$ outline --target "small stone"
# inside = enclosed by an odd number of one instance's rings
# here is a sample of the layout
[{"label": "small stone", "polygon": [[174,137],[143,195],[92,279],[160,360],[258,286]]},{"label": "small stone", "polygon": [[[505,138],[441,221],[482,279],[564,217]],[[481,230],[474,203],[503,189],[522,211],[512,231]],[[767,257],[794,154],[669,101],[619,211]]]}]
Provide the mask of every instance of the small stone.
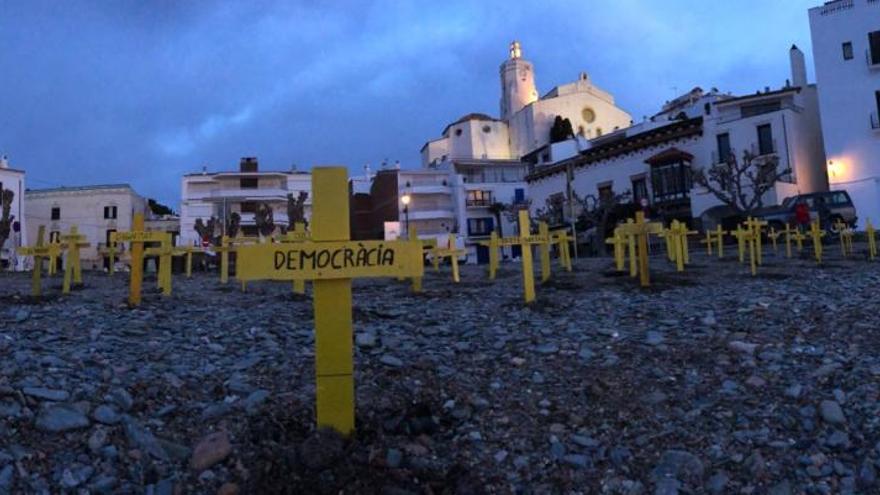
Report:
[{"label": "small stone", "polygon": [[682,485],[680,481],[676,479],[670,478],[663,478],[658,481],[656,485],[654,495],[678,495]]},{"label": "small stone", "polygon": [[30,314],[30,312],[25,309],[18,309],[20,310],[16,311],[15,318],[16,323],[21,323],[25,321],[29,318]]},{"label": "small stone", "polygon": [[68,400],[70,395],[68,392],[61,390],[54,390],[45,388],[33,387],[25,387],[21,391],[26,395],[50,401],[62,402]]},{"label": "small stone", "polygon": [[548,343],[550,344],[545,344],[541,345],[536,348],[536,352],[543,354],[556,354],[559,350],[559,345],[552,343]]},{"label": "small stone", "polygon": [[655,346],[662,344],[665,340],[664,334],[656,331],[648,331],[646,335],[645,341],[648,345]]},{"label": "small stone", "polygon": [[830,424],[842,424],[846,423],[846,418],[839,404],[835,401],[827,400],[823,400],[820,404],[819,411],[822,418]]},{"label": "small stone", "polygon": [[801,394],[803,389],[802,385],[798,384],[794,384],[785,389],[785,396],[792,398],[799,398]]},{"label": "small stone", "polygon": [[0,493],[7,493],[11,490],[14,479],[14,472],[12,464],[8,464],[0,470]]},{"label": "small stone", "polygon": [[746,384],[752,387],[758,388],[766,386],[766,381],[760,377],[756,375],[752,375],[746,380]]},{"label": "small stone", "polygon": [[550,454],[552,458],[557,459],[561,459],[565,454],[566,449],[563,444],[557,441],[551,442],[550,450]]},{"label": "small stone", "polygon": [[664,452],[658,464],[652,472],[653,479],[672,478],[682,478],[687,481],[697,481],[702,482],[704,471],[704,467],[702,461],[696,456],[690,452],[679,450],[669,450]]},{"label": "small stone", "polygon": [[864,488],[869,488],[874,486],[877,480],[876,471],[873,463],[869,460],[865,460],[859,469],[857,481],[859,487]]},{"label": "small stone", "polygon": [[586,455],[580,454],[568,454],[563,457],[563,462],[577,468],[587,468],[590,462],[590,458]]},{"label": "small stone", "polygon": [[232,449],[228,435],[225,431],[218,431],[208,435],[198,442],[194,448],[190,464],[193,469],[197,471],[202,471],[225,459],[231,453]]},{"label": "small stone", "polygon": [[784,480],[771,487],[767,495],[791,495],[792,493],[791,484],[789,480]]},{"label": "small stone", "polygon": [[385,354],[380,359],[381,363],[392,367],[399,368],[403,366],[403,361],[395,356]]},{"label": "small stone", "polygon": [[499,450],[499,451],[495,453],[493,457],[497,463],[502,463],[508,456],[508,451],[504,450]]},{"label": "small stone", "polygon": [[757,344],[744,342],[740,341],[732,341],[727,345],[731,350],[748,354],[754,354],[758,346]]},{"label": "small stone", "polygon": [[844,448],[848,446],[850,442],[848,434],[844,432],[839,430],[835,430],[830,434],[826,440],[826,445],[832,448]]},{"label": "small stone", "polygon": [[36,427],[42,431],[55,433],[88,427],[90,423],[87,417],[81,412],[72,406],[64,404],[60,404],[51,406],[41,411],[36,420]]},{"label": "small stone", "polygon": [[358,347],[369,348],[373,348],[377,346],[378,342],[377,336],[372,333],[359,333],[356,337],[356,344]]},{"label": "small stone", "polygon": [[107,442],[108,438],[108,434],[106,430],[101,427],[97,427],[92,433],[88,439],[88,443],[89,449],[93,452],[97,453]]},{"label": "small stone", "polygon": [[22,415],[22,410],[21,406],[17,401],[13,400],[2,400],[0,403],[0,418],[4,418],[9,417],[14,418],[18,418]]},{"label": "small stone", "polygon": [[110,405],[102,404],[96,408],[92,413],[93,420],[103,424],[112,425],[119,423],[120,417],[118,413]]},{"label": "small stone", "polygon": [[229,482],[225,482],[218,490],[217,495],[238,495],[239,491],[239,486],[235,483]]},{"label": "small stone", "polygon": [[401,451],[397,449],[392,448],[387,450],[386,457],[386,465],[391,468],[395,469],[400,467],[403,459],[403,455]]},{"label": "small stone", "polygon": [[715,494],[719,494],[724,493],[726,486],[729,482],[729,478],[724,472],[719,472],[715,474],[707,481],[706,488],[709,492]]},{"label": "small stone", "polygon": [[268,390],[260,389],[251,393],[242,403],[243,406],[248,414],[253,414],[257,412],[261,404],[270,396],[270,392]]},{"label": "small stone", "polygon": [[118,387],[111,390],[107,397],[104,398],[114,403],[125,412],[132,408],[134,401],[132,397],[127,390]]}]

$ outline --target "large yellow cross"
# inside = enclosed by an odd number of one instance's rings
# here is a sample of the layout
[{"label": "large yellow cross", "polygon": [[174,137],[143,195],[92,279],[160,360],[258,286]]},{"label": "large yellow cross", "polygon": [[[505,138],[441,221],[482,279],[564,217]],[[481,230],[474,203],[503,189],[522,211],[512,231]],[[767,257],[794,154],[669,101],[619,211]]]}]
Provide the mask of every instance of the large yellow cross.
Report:
[{"label": "large yellow cross", "polygon": [[643,211],[637,211],[635,221],[629,221],[619,227],[622,233],[630,237],[631,243],[636,245],[637,253],[638,272],[641,286],[646,287],[650,286],[650,277],[648,259],[648,242],[650,234],[660,234],[663,229],[662,225],[658,223],[646,223]]},{"label": "large yellow cross", "polygon": [[61,235],[60,239],[62,246],[67,252],[64,269],[63,291],[66,295],[70,291],[71,283],[78,285],[82,284],[80,248],[89,247],[89,243],[86,242],[86,237],[78,232],[77,226],[71,226],[69,234]]},{"label": "large yellow cross", "polygon": [[627,239],[623,234],[621,229],[618,227],[614,229],[613,236],[605,240],[605,243],[613,246],[613,255],[615,262],[615,266],[617,271],[621,272],[625,270],[626,254],[626,247],[628,243]]},{"label": "large yellow cross", "polygon": [[45,240],[45,226],[40,225],[38,229],[37,241],[35,246],[29,247],[20,247],[16,249],[17,254],[24,256],[32,256],[34,263],[32,275],[31,293],[34,298],[41,296],[41,284],[42,264],[43,258],[49,256],[50,252],[50,248],[44,244]]},{"label": "large yellow cross", "polygon": [[144,217],[142,213],[138,213],[134,215],[131,231],[127,232],[114,232],[110,234],[110,243],[125,242],[130,242],[131,264],[131,268],[129,288],[129,306],[136,306],[140,305],[142,298],[141,291],[143,279],[143,271],[145,248],[144,244],[147,242],[162,242],[167,239],[166,235],[171,235],[163,232],[146,231],[144,225]]},{"label": "large yellow cross", "polygon": [[558,254],[561,265],[566,271],[571,272],[572,270],[572,263],[569,245],[570,238],[567,230],[563,229],[550,232],[550,240],[551,244],[556,244],[558,250]]},{"label": "large yellow cross", "polygon": [[501,247],[500,239],[495,231],[490,232],[490,239],[487,241],[482,241],[478,242],[479,245],[488,247],[489,254],[488,275],[490,280],[495,280],[499,266],[499,250]]},{"label": "large yellow cross", "polygon": [[821,228],[819,221],[817,220],[811,222],[809,235],[813,244],[815,258],[818,264],[822,263],[823,252],[822,239],[825,236],[825,232]]},{"label": "large yellow cross", "polygon": [[841,248],[842,257],[846,258],[853,253],[853,231],[847,224],[839,220],[834,225],[838,232]]},{"label": "large yellow cross", "polygon": [[449,234],[448,237],[447,247],[443,248],[437,247],[433,248],[430,252],[435,269],[439,269],[439,265],[443,258],[449,258],[452,268],[453,281],[457,283],[460,282],[460,278],[458,257],[466,254],[466,250],[456,249],[456,238],[455,234]]},{"label": "large yellow cross", "polygon": [[256,280],[313,280],[315,336],[316,402],[318,427],[330,427],[346,435],[353,433],[355,420],[352,333],[352,279],[363,277],[417,277],[423,275],[422,250],[421,245],[403,241],[349,241],[349,219],[347,169],[343,167],[317,167],[312,172],[312,189],[314,196],[311,240],[294,244],[256,244],[237,247],[237,277],[243,281]]},{"label": "large yellow cross", "polygon": [[756,259],[758,266],[762,265],[763,256],[762,245],[762,231],[763,227],[767,226],[768,222],[749,217],[745,223],[746,227],[751,233],[751,241],[754,245],[754,248],[756,252]]},{"label": "large yellow cross", "polygon": [[160,246],[156,247],[146,248],[144,254],[147,256],[154,256],[158,257],[159,265],[157,272],[157,287],[161,289],[164,296],[170,296],[172,292],[172,260],[174,253],[174,248],[172,245],[172,237],[171,233],[163,232],[156,232],[157,236],[160,240]]}]

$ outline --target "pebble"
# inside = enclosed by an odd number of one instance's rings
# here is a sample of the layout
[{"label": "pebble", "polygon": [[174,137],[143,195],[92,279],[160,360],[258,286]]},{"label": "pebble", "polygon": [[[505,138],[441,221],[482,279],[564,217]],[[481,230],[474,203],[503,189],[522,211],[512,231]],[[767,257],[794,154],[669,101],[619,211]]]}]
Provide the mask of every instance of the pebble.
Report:
[{"label": "pebble", "polygon": [[225,459],[232,451],[232,447],[228,435],[225,431],[220,431],[209,434],[200,440],[193,449],[190,465],[195,471],[202,471],[209,468]]},{"label": "pebble", "polygon": [[67,404],[59,404],[47,407],[41,411],[36,420],[36,427],[42,431],[56,433],[88,427],[90,423],[87,417],[77,409]]},{"label": "pebble", "polygon": [[820,403],[819,412],[824,421],[830,424],[842,424],[846,423],[846,418],[840,405],[836,401],[824,400]]},{"label": "pebble", "polygon": [[391,367],[399,368],[403,366],[403,361],[395,356],[389,355],[383,355],[380,359],[381,363]]},{"label": "pebble", "polygon": [[92,416],[94,420],[100,423],[108,425],[114,425],[119,423],[120,419],[119,415],[110,405],[103,404],[94,409]]},{"label": "pebble", "polygon": [[35,387],[24,387],[21,392],[26,395],[50,401],[62,402],[69,399],[70,395],[67,391]]}]

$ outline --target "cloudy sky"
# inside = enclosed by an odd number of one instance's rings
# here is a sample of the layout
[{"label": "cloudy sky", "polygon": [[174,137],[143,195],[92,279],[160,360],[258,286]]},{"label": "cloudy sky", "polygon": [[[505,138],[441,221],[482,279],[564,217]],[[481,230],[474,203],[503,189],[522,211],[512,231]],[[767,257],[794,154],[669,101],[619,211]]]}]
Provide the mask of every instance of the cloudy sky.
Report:
[{"label": "cloudy sky", "polygon": [[512,39],[520,39],[525,57],[534,63],[539,92],[572,80],[584,70],[637,119],[655,112],[664,101],[695,86],[739,93],[782,84],[789,75],[788,49],[793,42],[806,52],[811,81],[813,76],[807,10],[820,0],[734,0],[496,1],[403,2],[397,1],[248,2],[0,0],[0,154],[7,154],[14,167],[27,170],[28,187],[128,182],[143,194],[178,208],[182,173],[236,168],[240,156],[257,156],[264,169],[308,168],[319,164],[345,164],[356,174],[369,162],[375,169],[383,159],[400,160],[404,167],[418,167],[420,145],[439,134],[447,123],[472,110],[498,115],[498,68]]}]

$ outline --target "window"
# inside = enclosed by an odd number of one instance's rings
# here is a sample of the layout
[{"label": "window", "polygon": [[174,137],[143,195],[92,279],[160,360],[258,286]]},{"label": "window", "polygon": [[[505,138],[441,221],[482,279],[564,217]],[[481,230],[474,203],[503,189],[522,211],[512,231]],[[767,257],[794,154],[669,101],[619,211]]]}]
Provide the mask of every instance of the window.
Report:
[{"label": "window", "polygon": [[600,201],[604,203],[612,200],[614,195],[612,185],[610,184],[607,184],[598,186],[598,193]]},{"label": "window", "polygon": [[117,217],[117,206],[105,206],[104,209],[104,219],[116,219]]},{"label": "window", "polygon": [[854,58],[852,42],[845,42],[842,44],[843,58],[845,60],[851,60]]},{"label": "window", "polygon": [[466,202],[467,206],[478,206],[483,207],[491,205],[492,201],[492,191],[476,190],[468,190],[467,193],[467,197]]},{"label": "window", "polygon": [[868,34],[869,39],[870,57],[871,65],[876,65],[880,64],[880,31],[875,31]]},{"label": "window", "polygon": [[246,178],[240,178],[240,189],[258,189],[258,177],[248,177]]},{"label": "window", "polygon": [[730,138],[729,133],[725,133],[716,135],[717,147],[717,156],[716,163],[725,163],[729,158],[731,153],[730,142]]},{"label": "window", "polygon": [[468,220],[468,234],[472,236],[486,236],[490,235],[494,227],[494,218],[472,218]]},{"label": "window", "polygon": [[455,130],[455,134],[456,136],[460,136],[462,133],[462,128],[461,130],[460,128]]},{"label": "window", "polygon": [[489,125],[485,125],[482,127],[482,131],[485,133],[489,133],[491,132],[491,128]]},{"label": "window", "polygon": [[522,188],[516,188],[514,192],[514,203],[521,203],[525,201],[524,193],[524,189]]},{"label": "window", "polygon": [[633,202],[640,205],[643,199],[648,200],[648,194],[646,182],[645,177],[641,177],[632,179],[632,186]]},{"label": "window", "polygon": [[688,198],[690,189],[692,188],[692,176],[690,163],[683,161],[653,165],[651,170],[652,188],[655,203],[659,203]]},{"label": "window", "polygon": [[582,110],[582,117],[585,122],[589,123],[593,123],[596,119],[596,115],[593,109],[589,107],[584,107]]},{"label": "window", "polygon": [[51,220],[59,220],[60,218],[60,207],[52,207],[51,210]]},{"label": "window", "polygon": [[774,150],[772,135],[772,129],[770,124],[765,124],[757,127],[758,141],[758,155],[765,155],[772,154]]},{"label": "window", "polygon": [[240,209],[241,213],[255,213],[257,209],[257,203],[255,202],[242,202],[240,206]]}]

